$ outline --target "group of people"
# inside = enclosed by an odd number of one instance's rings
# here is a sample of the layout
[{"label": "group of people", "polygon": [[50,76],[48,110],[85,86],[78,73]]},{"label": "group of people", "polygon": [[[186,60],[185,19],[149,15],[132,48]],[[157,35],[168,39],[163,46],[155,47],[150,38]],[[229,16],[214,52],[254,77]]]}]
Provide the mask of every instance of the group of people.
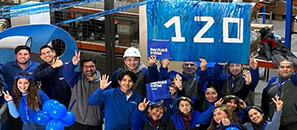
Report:
[{"label": "group of people", "polygon": [[[170,59],[165,59],[161,60],[159,70],[157,66],[157,59],[154,55],[148,58],[148,68],[140,60],[141,56],[140,52],[137,48],[129,47],[124,53],[124,63],[123,67],[118,69],[110,76],[105,74],[101,74],[96,68],[96,60],[93,58],[80,59],[80,51],[75,51],[71,62],[67,63],[62,61],[56,54],[54,49],[51,46],[45,45],[40,48],[40,59],[44,62],[40,64],[30,60],[30,47],[22,45],[15,48],[16,60],[0,64],[0,86],[6,102],[1,103],[4,105],[8,103],[9,115],[8,129],[13,130],[23,129],[24,130],[40,130],[45,129],[45,126],[36,124],[34,118],[37,112],[42,109],[42,104],[49,99],[56,99],[76,115],[75,123],[67,129],[76,130],[98,130],[102,129],[111,130],[188,130],[192,129],[207,130],[240,129],[255,130],[275,130],[279,129],[284,130],[292,130],[297,128],[297,97],[293,95],[297,88],[297,74],[294,73],[294,67],[291,61],[287,60],[281,61],[278,67],[279,74],[268,82],[262,94],[261,106],[254,105],[253,93],[259,81],[259,71],[257,62],[251,56],[249,65],[233,63],[218,63],[213,67],[207,67],[207,60],[200,58],[200,66],[195,62],[185,61],[182,65],[182,73],[173,70],[169,72]],[[170,83],[165,88],[165,94],[171,95],[166,98],[155,100],[148,100],[148,84],[169,79]],[[79,65],[79,71],[75,70]]]}]

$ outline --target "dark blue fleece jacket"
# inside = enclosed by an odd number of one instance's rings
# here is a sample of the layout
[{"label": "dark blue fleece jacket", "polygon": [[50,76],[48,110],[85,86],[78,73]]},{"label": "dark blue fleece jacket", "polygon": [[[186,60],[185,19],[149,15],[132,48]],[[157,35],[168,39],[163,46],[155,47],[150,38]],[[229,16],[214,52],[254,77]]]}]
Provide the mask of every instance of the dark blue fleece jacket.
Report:
[{"label": "dark blue fleece jacket", "polygon": [[[202,113],[198,111],[192,111],[191,115],[191,119],[188,125],[189,129],[196,129],[200,127],[200,124],[209,124],[209,123],[211,120],[212,116],[212,112],[214,108],[212,105],[209,109]],[[170,120],[171,120],[173,124],[175,129],[178,130],[186,130],[186,127],[184,123],[183,117],[177,112],[170,116]]]},{"label": "dark blue fleece jacket", "polygon": [[130,130],[131,128],[130,121],[130,117],[133,111],[137,108],[138,104],[142,101],[142,97],[138,94],[132,91],[132,95],[127,99],[126,95],[120,90],[120,86],[116,88],[108,89],[107,90],[103,90],[99,88],[89,97],[88,102],[91,105],[99,105],[104,104],[105,122],[105,129],[108,130],[120,130],[118,129],[125,130]]}]

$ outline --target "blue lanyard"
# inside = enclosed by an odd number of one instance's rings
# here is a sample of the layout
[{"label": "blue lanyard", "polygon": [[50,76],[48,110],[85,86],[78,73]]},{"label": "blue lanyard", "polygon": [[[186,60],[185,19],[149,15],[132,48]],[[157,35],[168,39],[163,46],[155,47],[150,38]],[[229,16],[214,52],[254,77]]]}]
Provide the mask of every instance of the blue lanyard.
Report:
[{"label": "blue lanyard", "polygon": [[[231,90],[230,90],[232,94],[234,92],[236,79],[234,79],[236,78],[232,76],[231,78],[232,78]],[[241,79],[244,80],[244,78]]]},{"label": "blue lanyard", "polygon": [[281,96],[281,87],[285,84],[290,80],[290,78],[286,80],[281,83],[279,82],[279,78],[277,78],[276,81],[277,84],[279,89],[278,88],[277,94],[280,98]]},{"label": "blue lanyard", "polygon": [[262,128],[260,129],[263,130],[266,128],[267,124],[266,120]]},{"label": "blue lanyard", "polygon": [[286,82],[290,80],[290,78],[284,81],[280,84],[279,79],[278,77],[276,81],[276,82],[279,88],[280,88],[286,83],[288,83]]},{"label": "blue lanyard", "polygon": [[25,104],[24,105],[26,116],[27,120],[30,121],[29,117],[28,106],[27,108],[27,103],[26,99],[27,99],[25,95],[23,98]]},{"label": "blue lanyard", "polygon": [[231,88],[231,92],[233,92],[235,87],[235,79],[236,78],[232,77],[232,83]]}]

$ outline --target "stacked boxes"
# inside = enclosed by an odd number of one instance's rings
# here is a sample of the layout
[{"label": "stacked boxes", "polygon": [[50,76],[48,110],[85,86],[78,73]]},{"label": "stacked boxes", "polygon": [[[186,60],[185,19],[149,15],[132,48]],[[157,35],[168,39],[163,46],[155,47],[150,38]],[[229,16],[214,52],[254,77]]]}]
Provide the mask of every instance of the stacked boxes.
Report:
[{"label": "stacked boxes", "polygon": [[117,25],[117,32],[119,35],[119,45],[123,46],[127,46],[129,47],[133,37],[135,35],[136,29],[136,25],[130,21],[125,21],[121,20]]}]

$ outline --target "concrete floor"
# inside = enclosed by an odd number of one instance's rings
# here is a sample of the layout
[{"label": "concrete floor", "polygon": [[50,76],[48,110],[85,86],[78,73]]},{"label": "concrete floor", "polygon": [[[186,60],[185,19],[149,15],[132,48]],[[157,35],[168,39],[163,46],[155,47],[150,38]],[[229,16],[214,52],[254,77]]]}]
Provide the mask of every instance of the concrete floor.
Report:
[{"label": "concrete floor", "polygon": [[[267,82],[264,80],[265,78],[261,80],[260,80],[257,87],[256,86],[255,93],[255,103],[256,105],[260,105],[261,103],[261,95],[263,90],[266,85]],[[285,35],[285,21],[274,21],[273,19],[272,23],[274,26],[274,31],[280,35],[282,37],[286,36]],[[291,42],[291,48],[292,52],[297,52],[297,34],[294,34],[290,37],[292,37]],[[276,69],[269,69],[269,80],[272,77],[276,76],[278,74]],[[264,74],[264,68],[260,68],[260,76],[263,76]]]}]

